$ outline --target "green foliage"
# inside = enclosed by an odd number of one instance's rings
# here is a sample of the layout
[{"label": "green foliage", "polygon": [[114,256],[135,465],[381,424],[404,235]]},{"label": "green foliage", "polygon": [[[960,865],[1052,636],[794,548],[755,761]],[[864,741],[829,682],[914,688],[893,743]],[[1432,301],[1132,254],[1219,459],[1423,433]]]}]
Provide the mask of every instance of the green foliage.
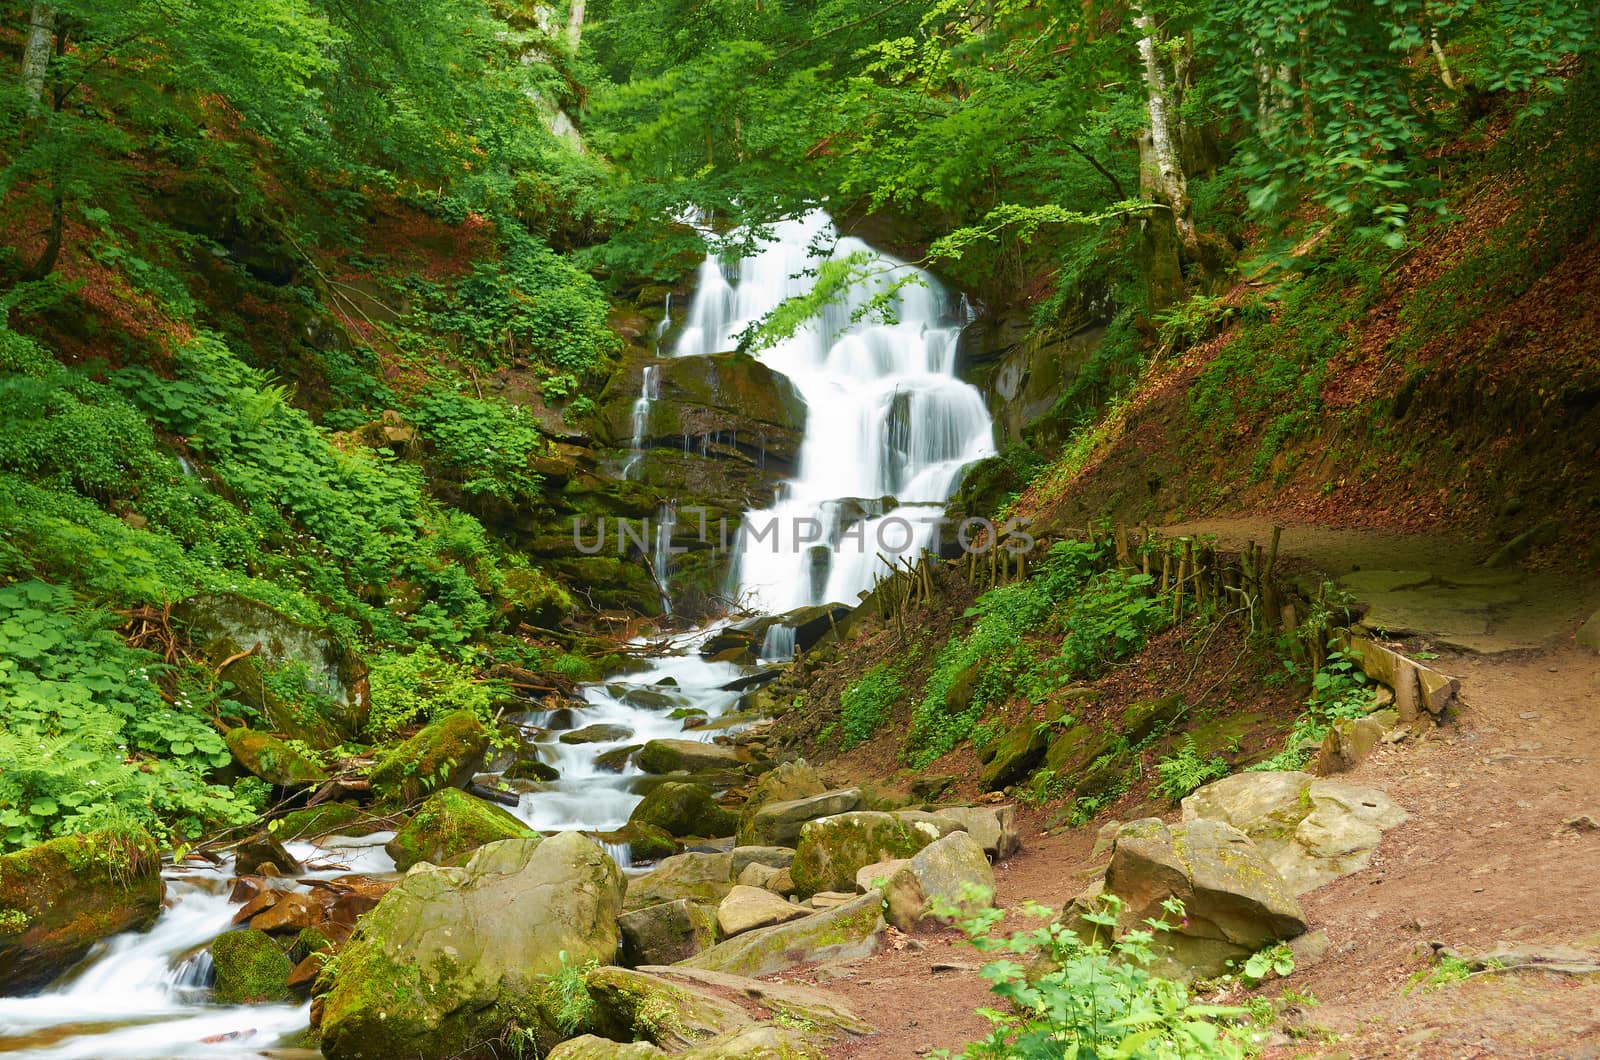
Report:
[{"label": "green foliage", "polygon": [[544,454],[548,446],[528,411],[499,401],[474,398],[443,388],[431,391],[413,407],[412,416],[425,435],[436,458],[467,494],[486,494],[503,498],[537,499],[541,489],[541,478],[529,469],[529,459]]},{"label": "green foliage", "polygon": [[879,663],[864,674],[840,695],[841,709],[839,724],[841,750],[847,751],[871,739],[889,715],[895,704],[903,695],[900,668],[884,663]]},{"label": "green foliage", "polygon": [[1292,973],[1295,966],[1293,951],[1287,943],[1280,942],[1262,949],[1247,958],[1240,969],[1240,975],[1246,986],[1253,988],[1271,977],[1286,978]]},{"label": "green foliage", "polygon": [[469,666],[446,659],[431,647],[424,645],[409,653],[387,652],[369,658],[370,709],[364,733],[371,739],[381,740],[394,736],[422,715],[432,721],[458,710],[470,710],[486,722],[490,720],[492,704],[505,690],[491,682],[480,680]]},{"label": "green foliage", "polygon": [[[922,702],[914,710],[905,752],[912,765],[923,766],[969,737],[987,708],[1017,693],[1035,703],[1065,681],[1088,676],[1138,648],[1162,623],[1167,610],[1150,594],[1151,577],[1119,570],[1094,571],[1105,559],[1103,547],[1070,541],[1055,543],[1031,579],[989,590],[967,613],[976,620],[967,636],[952,638],[941,651],[927,681]],[[1059,637],[1059,648],[1052,656],[1044,646]]]},{"label": "green foliage", "polygon": [[468,276],[450,288],[412,277],[408,284],[422,299],[421,321],[433,332],[455,336],[461,346],[491,363],[500,363],[500,353],[513,344],[529,349],[560,378],[593,371],[620,349],[620,339],[607,322],[609,306],[597,282],[515,223],[505,219],[499,227],[505,246],[500,262],[476,262]]},{"label": "green foliage", "polygon": [[1402,992],[1408,995],[1419,988],[1424,992],[1431,992],[1452,984],[1464,981],[1480,971],[1505,967],[1503,962],[1492,958],[1476,964],[1459,956],[1448,953],[1440,953],[1434,967],[1418,970],[1409,978]]},{"label": "green foliage", "polygon": [[587,988],[586,975],[598,967],[598,961],[592,959],[582,964],[570,964],[566,952],[559,953],[560,968],[546,978],[546,999],[555,1027],[565,1036],[572,1036],[591,1024],[595,1011],[595,1003]]},{"label": "green foliage", "polygon": [[127,647],[110,628],[114,621],[107,613],[77,606],[68,590],[30,579],[0,589],[0,735],[0,844],[9,849],[118,822],[131,822],[163,837],[193,837],[208,827],[247,820],[259,807],[260,790],[247,787],[235,790],[206,782],[208,773],[231,762],[225,743],[182,684],[170,699],[157,683],[171,671],[152,654]]},{"label": "green foliage", "polygon": [[1201,757],[1192,735],[1187,735],[1175,753],[1158,761],[1155,766],[1159,779],[1156,789],[1174,802],[1182,799],[1203,785],[1228,774],[1229,766],[1225,759],[1216,754]]},{"label": "green foliage", "polygon": [[[1000,936],[990,934],[1005,914],[992,909],[962,922],[970,942],[981,952],[1011,955],[987,962],[980,972],[1005,1007],[978,1010],[992,1025],[989,1036],[954,1055],[971,1060],[1058,1060],[1062,1058],[1143,1058],[1149,1060],[1217,1060],[1246,1057],[1252,1053],[1244,1009],[1196,1003],[1183,984],[1149,973],[1156,934],[1172,927],[1163,920],[1150,920],[1147,929],[1128,930],[1113,942],[1122,903],[1109,894],[1085,918],[1094,934],[1086,941],[1055,917],[1055,911],[1030,902],[1026,914],[1047,921],[1043,926]],[[1182,917],[1182,904],[1170,899],[1163,907],[1169,917]]]},{"label": "green foliage", "polygon": [[[1338,641],[1330,641],[1330,650],[1323,668],[1314,675],[1305,710],[1297,719],[1284,750],[1251,768],[1258,771],[1291,770],[1300,768],[1315,753],[1310,749],[1321,742],[1334,722],[1343,719],[1358,719],[1371,713],[1376,704],[1376,690],[1359,666],[1359,660],[1338,648]],[[1284,664],[1292,671],[1292,663]]]}]

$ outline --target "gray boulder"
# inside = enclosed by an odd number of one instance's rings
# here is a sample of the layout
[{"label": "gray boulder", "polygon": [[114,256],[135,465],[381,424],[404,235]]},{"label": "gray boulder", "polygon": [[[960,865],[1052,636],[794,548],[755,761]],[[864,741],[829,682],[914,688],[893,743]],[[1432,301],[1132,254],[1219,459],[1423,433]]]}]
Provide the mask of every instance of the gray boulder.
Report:
[{"label": "gray boulder", "polygon": [[1008,857],[1022,847],[1017,821],[1016,808],[1013,804],[996,806],[941,806],[935,811],[938,815],[958,822],[979,844],[990,859],[998,861]]},{"label": "gray boulder", "polygon": [[823,960],[847,960],[867,956],[877,950],[885,928],[882,899],[876,894],[862,896],[844,905],[773,927],[752,931],[721,943],[683,962],[683,966],[755,977],[773,974],[804,963]]},{"label": "gray boulder", "polygon": [[[1293,938],[1307,930],[1306,919],[1289,887],[1246,835],[1222,821],[1198,820],[1169,827],[1157,817],[1128,822],[1119,829],[1102,887],[1091,888],[1068,908],[1069,921],[1092,908],[1101,890],[1122,900],[1121,927],[1142,927],[1146,919],[1161,918],[1172,924],[1175,919],[1161,908],[1164,901],[1176,898],[1184,904],[1184,916],[1170,931],[1158,932],[1154,945],[1159,960],[1151,969],[1165,976],[1183,979],[1214,977],[1228,972],[1229,964],[1276,941]],[[1073,924],[1080,934],[1092,934],[1097,928],[1080,920]]]},{"label": "gray boulder", "polygon": [[1225,822],[1248,836],[1297,896],[1366,866],[1386,830],[1404,821],[1408,815],[1382,791],[1341,781],[1316,778],[1301,772],[1243,772],[1203,786],[1182,801],[1184,821],[1207,819]]},{"label": "gray boulder", "polygon": [[739,829],[739,842],[744,845],[763,845],[794,846],[805,823],[817,818],[864,809],[864,793],[858,788],[848,788],[787,800],[766,802],[752,813],[745,811]]},{"label": "gray boulder", "polygon": [[717,940],[716,915],[711,907],[682,898],[625,913],[619,919],[622,947],[623,963],[632,966],[676,963],[714,945]]},{"label": "gray boulder", "polygon": [[732,869],[733,859],[732,853],[711,853],[689,852],[662,859],[652,871],[643,875],[630,877],[627,884],[626,908],[632,910],[681,899],[712,905],[719,903],[733,887]]}]

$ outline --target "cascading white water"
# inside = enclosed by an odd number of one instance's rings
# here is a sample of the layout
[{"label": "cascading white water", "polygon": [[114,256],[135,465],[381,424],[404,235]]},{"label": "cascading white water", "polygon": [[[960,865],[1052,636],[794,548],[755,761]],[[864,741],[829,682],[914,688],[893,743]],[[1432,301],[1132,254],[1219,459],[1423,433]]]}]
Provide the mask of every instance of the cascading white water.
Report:
[{"label": "cascading white water", "polygon": [[[979,391],[955,377],[956,338],[968,314],[964,303],[953,302],[933,277],[851,238],[839,238],[826,214],[817,211],[775,226],[774,239],[730,268],[710,254],[699,268],[696,293],[674,352],[677,357],[733,350],[741,333],[787,299],[808,293],[818,261],[810,249],[831,242],[834,259],[859,252],[870,255],[872,274],[792,337],[757,353],[758,360],[789,378],[806,402],[807,419],[797,472],[769,509],[746,513],[736,574],[741,603],[771,613],[828,601],[853,602],[885,565],[879,555],[914,557],[934,540],[937,520],[965,465],[994,452],[991,421]],[[891,322],[853,319],[873,298],[909,272],[918,282],[897,291]],[[864,518],[852,499],[874,500],[886,497],[899,501],[893,512]]]},{"label": "cascading white water", "polygon": [[631,447],[633,454],[623,468],[622,477],[626,480],[632,479],[642,458],[645,436],[648,426],[651,404],[660,397],[659,367],[654,365],[646,365],[642,372],[641,396],[636,400],[632,408],[632,428]]},{"label": "cascading white water", "polygon": [[677,510],[674,502],[670,501],[662,505],[658,513],[655,531],[653,563],[654,577],[661,596],[661,606],[663,614],[670,614],[673,608],[670,591],[670,567],[672,552],[672,538],[677,522]]}]

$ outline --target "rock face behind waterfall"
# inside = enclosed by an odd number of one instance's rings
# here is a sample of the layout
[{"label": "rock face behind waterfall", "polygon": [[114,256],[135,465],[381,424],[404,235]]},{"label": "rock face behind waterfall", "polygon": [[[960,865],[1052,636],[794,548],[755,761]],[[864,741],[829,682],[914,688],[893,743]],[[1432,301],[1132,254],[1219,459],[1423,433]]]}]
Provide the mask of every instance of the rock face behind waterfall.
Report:
[{"label": "rock face behind waterfall", "polygon": [[652,402],[643,441],[676,446],[686,437],[697,452],[702,438],[718,444],[722,453],[737,452],[752,461],[764,461],[776,471],[792,469],[798,457],[806,416],[805,403],[787,378],[746,354],[717,353],[706,356],[661,359],[626,367],[612,377],[600,399],[599,422],[603,438],[614,446],[627,447],[633,432],[633,404],[639,394],[644,363],[655,364],[659,372],[660,395]]},{"label": "rock face behind waterfall", "polygon": [[321,1027],[324,1054],[331,1060],[382,1060],[410,1056],[485,1057],[505,1054],[508,1034],[531,1032],[543,1052],[556,1040],[544,1003],[545,977],[559,970],[563,952],[569,964],[613,963],[618,947],[624,881],[617,866],[595,843],[576,833],[561,833],[545,840],[509,840],[486,845],[462,868],[416,867],[362,922],[360,936],[341,953],[330,991],[323,1000]]},{"label": "rock face behind waterfall", "polygon": [[0,994],[21,994],[40,987],[81,958],[96,941],[115,934],[148,926],[160,912],[164,891],[155,844],[148,836],[98,832],[80,836],[66,836],[0,858]]}]

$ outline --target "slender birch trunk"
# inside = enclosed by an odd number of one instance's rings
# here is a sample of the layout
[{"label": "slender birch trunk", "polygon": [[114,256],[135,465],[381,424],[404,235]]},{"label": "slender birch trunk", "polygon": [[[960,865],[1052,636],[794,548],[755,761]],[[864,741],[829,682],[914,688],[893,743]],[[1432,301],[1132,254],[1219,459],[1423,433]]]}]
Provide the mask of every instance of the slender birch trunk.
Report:
[{"label": "slender birch trunk", "polygon": [[29,97],[29,106],[35,113],[43,108],[45,81],[50,57],[54,47],[56,16],[55,9],[46,3],[35,2],[30,9],[29,26],[22,61],[22,80]]},{"label": "slender birch trunk", "polygon": [[1138,43],[1146,89],[1151,160],[1155,168],[1154,178],[1159,197],[1169,207],[1179,243],[1192,258],[1198,258],[1200,251],[1198,234],[1193,221],[1187,184],[1180,153],[1181,138],[1177,130],[1174,98],[1158,49],[1158,39],[1154,21],[1144,10],[1139,9],[1133,24],[1142,35]]}]

